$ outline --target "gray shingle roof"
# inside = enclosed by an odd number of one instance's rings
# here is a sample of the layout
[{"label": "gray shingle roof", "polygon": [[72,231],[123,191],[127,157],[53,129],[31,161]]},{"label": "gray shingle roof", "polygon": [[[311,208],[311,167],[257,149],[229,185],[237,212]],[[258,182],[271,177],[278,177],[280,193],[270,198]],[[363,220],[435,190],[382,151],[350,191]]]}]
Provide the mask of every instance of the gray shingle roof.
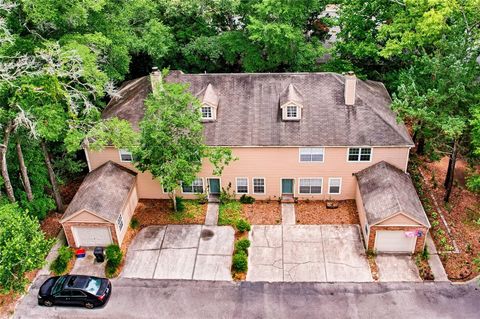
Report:
[{"label": "gray shingle roof", "polygon": [[118,164],[109,161],[90,172],[85,178],[63,216],[62,222],[77,212],[83,210],[88,210],[96,215],[114,223],[121,212],[122,207],[126,199],[136,180],[136,173]]},{"label": "gray shingle roof", "polygon": [[378,223],[401,212],[428,227],[430,227],[428,219],[409,175],[389,163],[382,161],[359,172],[356,175],[368,222],[371,225]]},{"label": "gray shingle roof", "polygon": [[[218,98],[217,121],[204,123],[204,133],[207,145],[219,146],[359,146],[363,145],[380,146],[412,146],[413,143],[404,125],[396,122],[396,115],[390,110],[391,98],[382,83],[358,80],[356,92],[356,102],[354,106],[346,106],[344,102],[344,75],[332,73],[283,73],[253,74],[249,73],[227,74],[184,74],[180,72],[171,72],[166,81],[188,83],[193,94],[200,94],[209,84],[213,87]],[[127,83],[119,93],[125,97],[111,101],[103,114],[104,118],[115,116],[131,121],[134,127],[138,129],[138,123],[144,114],[143,101],[151,90],[148,76]],[[287,94],[301,96],[303,108],[301,121],[282,121],[280,105],[281,97]]]}]

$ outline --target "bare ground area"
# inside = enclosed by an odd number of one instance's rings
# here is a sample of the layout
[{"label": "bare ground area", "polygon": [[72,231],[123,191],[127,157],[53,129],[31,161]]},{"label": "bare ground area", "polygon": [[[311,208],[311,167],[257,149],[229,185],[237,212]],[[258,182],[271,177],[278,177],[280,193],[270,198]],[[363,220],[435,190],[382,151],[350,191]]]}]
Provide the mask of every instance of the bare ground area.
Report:
[{"label": "bare ground area", "polygon": [[140,200],[135,210],[133,217],[139,221],[141,228],[152,225],[183,224],[204,224],[206,214],[207,204],[198,204],[194,201],[185,200],[185,211],[174,213],[171,200]]},{"label": "bare ground area", "polygon": [[257,225],[273,225],[281,223],[281,207],[279,201],[264,201],[258,200],[251,204],[242,204],[243,214],[250,224]]},{"label": "bare ground area", "polygon": [[[452,280],[467,280],[472,278],[479,274],[473,260],[479,256],[480,252],[480,225],[477,223],[480,219],[480,196],[468,191],[465,187],[465,180],[467,164],[464,160],[459,159],[456,166],[454,185],[450,199],[450,203],[445,204],[443,198],[445,191],[443,184],[448,165],[448,158],[446,157],[441,160],[436,162],[429,162],[424,159],[421,159],[422,164],[421,168],[425,178],[422,182],[423,186],[423,190],[426,194],[422,196],[426,210],[433,227],[431,231],[434,240],[438,250],[441,251],[453,247],[447,247],[453,245],[452,239],[454,239],[459,249],[460,253],[449,253],[441,254],[441,259],[448,276]],[[443,223],[439,217],[431,213],[436,211],[430,197],[426,195],[433,194],[443,214],[452,233],[452,237],[449,236]]]},{"label": "bare ground area", "polygon": [[326,207],[326,201],[299,201],[295,206],[297,224],[359,224],[359,220],[355,200],[343,200],[338,202],[337,200],[338,208],[330,209]]}]

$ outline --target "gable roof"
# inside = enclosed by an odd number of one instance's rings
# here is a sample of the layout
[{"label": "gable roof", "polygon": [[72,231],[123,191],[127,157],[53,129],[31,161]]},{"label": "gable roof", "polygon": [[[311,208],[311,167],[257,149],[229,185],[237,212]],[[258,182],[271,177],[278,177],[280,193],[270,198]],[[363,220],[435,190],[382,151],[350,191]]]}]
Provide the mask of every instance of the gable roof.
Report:
[{"label": "gable roof", "polygon": [[[358,80],[356,90],[356,105],[346,107],[344,99],[344,76],[336,73],[267,73],[209,74],[185,74],[173,70],[167,77],[165,81],[185,83],[189,85],[189,91],[195,95],[199,94],[210,85],[215,89],[218,100],[217,121],[203,123],[206,144],[213,146],[360,146],[364,145],[379,146],[414,146],[404,124],[397,123],[396,116],[390,108],[391,98],[382,83]],[[134,128],[138,129],[138,124],[144,113],[143,101],[151,91],[150,77],[148,76],[127,83],[119,92],[125,98],[116,98],[111,101],[103,113],[104,118],[115,116],[130,121]],[[298,121],[282,121],[280,101],[289,96],[296,99],[302,98],[302,119]]]},{"label": "gable roof", "polygon": [[61,222],[65,222],[76,214],[77,212],[85,210],[101,218],[114,223],[121,212],[123,205],[136,181],[136,173],[122,166],[111,161],[109,161],[90,172],[85,178],[63,216]]},{"label": "gable roof", "polygon": [[359,188],[369,225],[374,225],[394,216],[401,213],[421,224],[429,228],[430,226],[428,219],[409,175],[396,167],[384,161],[382,161],[367,168],[355,174],[358,181]]}]

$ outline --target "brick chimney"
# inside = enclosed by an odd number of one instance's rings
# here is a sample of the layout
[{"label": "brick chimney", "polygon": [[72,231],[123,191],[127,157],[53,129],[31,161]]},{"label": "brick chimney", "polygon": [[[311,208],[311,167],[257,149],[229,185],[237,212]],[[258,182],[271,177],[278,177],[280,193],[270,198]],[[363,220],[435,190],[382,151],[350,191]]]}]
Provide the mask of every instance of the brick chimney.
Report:
[{"label": "brick chimney", "polygon": [[356,87],[357,79],[353,71],[349,71],[345,76],[345,86],[344,90],[345,104],[348,105],[355,105],[356,95]]}]

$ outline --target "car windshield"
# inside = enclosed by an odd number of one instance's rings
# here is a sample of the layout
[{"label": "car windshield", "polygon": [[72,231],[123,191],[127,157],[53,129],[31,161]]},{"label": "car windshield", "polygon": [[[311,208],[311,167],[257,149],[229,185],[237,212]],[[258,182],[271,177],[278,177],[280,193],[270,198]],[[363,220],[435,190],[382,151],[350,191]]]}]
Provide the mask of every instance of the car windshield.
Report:
[{"label": "car windshield", "polygon": [[66,278],[67,277],[60,277],[55,284],[52,290],[52,294],[55,294],[62,290],[64,282],[65,282]]},{"label": "car windshield", "polygon": [[85,288],[86,291],[93,294],[96,294],[100,288],[101,284],[101,279],[95,278],[90,278],[86,287]]}]

